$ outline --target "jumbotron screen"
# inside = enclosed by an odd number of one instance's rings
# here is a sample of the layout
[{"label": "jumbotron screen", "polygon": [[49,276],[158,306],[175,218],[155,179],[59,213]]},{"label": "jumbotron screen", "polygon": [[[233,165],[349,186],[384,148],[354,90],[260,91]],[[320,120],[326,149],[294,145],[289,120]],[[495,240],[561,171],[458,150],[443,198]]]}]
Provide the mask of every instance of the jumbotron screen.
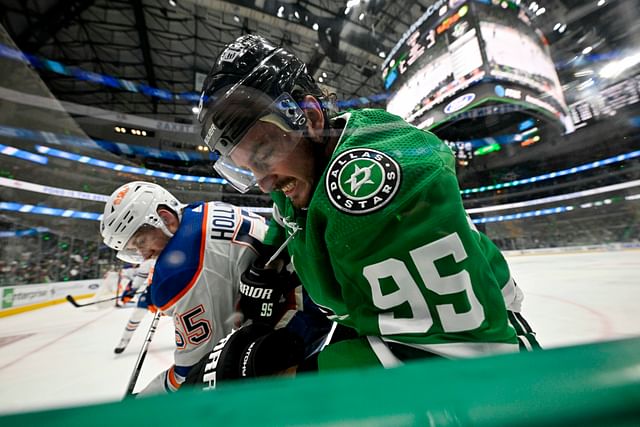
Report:
[{"label": "jumbotron screen", "polygon": [[391,51],[381,69],[385,88],[390,94],[387,110],[422,128],[434,128],[483,103],[509,103],[514,110],[535,110],[567,128],[568,113],[555,68],[549,54],[546,40],[543,35],[533,24],[524,9],[510,1],[468,0],[438,0],[428,7],[424,14],[405,34],[402,39]]}]

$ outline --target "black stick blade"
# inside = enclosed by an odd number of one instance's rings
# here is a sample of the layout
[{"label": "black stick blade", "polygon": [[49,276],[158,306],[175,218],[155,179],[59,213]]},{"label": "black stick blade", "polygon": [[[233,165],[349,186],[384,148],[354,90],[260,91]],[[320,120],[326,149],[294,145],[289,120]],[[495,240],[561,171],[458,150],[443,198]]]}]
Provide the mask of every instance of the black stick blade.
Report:
[{"label": "black stick blade", "polygon": [[70,302],[70,303],[76,307],[80,307],[80,306],[75,300],[72,295],[66,295],[66,300]]}]

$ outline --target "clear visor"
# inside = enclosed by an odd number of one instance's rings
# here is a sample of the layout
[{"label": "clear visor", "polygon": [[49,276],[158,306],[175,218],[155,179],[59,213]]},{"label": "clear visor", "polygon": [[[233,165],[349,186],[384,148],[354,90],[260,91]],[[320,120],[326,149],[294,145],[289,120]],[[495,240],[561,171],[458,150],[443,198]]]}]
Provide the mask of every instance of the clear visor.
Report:
[{"label": "clear visor", "polygon": [[214,163],[213,167],[216,172],[225,179],[238,191],[244,194],[257,184],[257,180],[251,170],[238,167],[228,156],[222,156]]},{"label": "clear visor", "polygon": [[[231,140],[225,136],[225,128],[218,128],[212,124],[211,131],[206,133],[210,136],[207,144],[212,151],[216,151],[221,155],[214,165],[214,170],[229,182],[238,191],[244,193],[259,182],[253,172],[258,172],[259,176],[268,173],[273,164],[282,159],[295,149],[299,137],[291,134],[303,132],[306,128],[306,117],[300,107],[288,93],[283,93],[256,116],[256,120],[245,120],[246,128],[236,140]],[[249,139],[247,133],[257,122],[269,123],[275,126],[271,132],[267,131],[258,135],[253,134],[254,140]],[[238,150],[239,145],[248,150],[243,156],[248,166],[239,166],[233,159],[233,153]],[[231,127],[237,127],[240,123],[233,123]],[[262,93],[261,97],[267,96]]]},{"label": "clear visor", "polygon": [[120,251],[117,252],[117,258],[123,261],[130,263],[139,264],[145,260],[144,254],[140,250],[140,248],[148,248],[153,241],[155,237],[149,232],[154,229],[161,229],[166,236],[168,232],[163,229],[164,226],[156,227],[148,223],[145,223],[132,235]]},{"label": "clear visor", "polygon": [[143,262],[144,258],[142,254],[135,248],[126,247],[120,251],[116,253],[117,258],[125,262],[135,264],[139,264]]}]

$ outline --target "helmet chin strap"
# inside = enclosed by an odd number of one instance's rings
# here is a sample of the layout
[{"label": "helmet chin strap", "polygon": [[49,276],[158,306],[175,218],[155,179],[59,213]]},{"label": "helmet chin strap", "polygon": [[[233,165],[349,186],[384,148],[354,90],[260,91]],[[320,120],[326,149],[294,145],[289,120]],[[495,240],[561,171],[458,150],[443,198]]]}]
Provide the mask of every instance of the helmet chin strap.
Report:
[{"label": "helmet chin strap", "polygon": [[170,232],[166,225],[165,226],[164,222],[161,222],[159,227],[162,231],[167,237],[171,238],[175,235],[174,234]]}]

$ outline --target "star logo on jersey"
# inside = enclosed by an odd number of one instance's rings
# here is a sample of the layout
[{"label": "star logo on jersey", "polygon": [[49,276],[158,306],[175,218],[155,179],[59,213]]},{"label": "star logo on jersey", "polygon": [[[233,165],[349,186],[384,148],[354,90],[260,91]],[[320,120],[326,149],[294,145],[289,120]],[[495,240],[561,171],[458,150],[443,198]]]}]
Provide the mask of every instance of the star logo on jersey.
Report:
[{"label": "star logo on jersey", "polygon": [[325,180],[325,187],[331,203],[340,210],[347,213],[357,215],[370,213],[380,209],[390,202],[399,188],[401,175],[398,163],[388,155],[376,150],[365,148],[355,148],[347,151],[339,155],[330,165]]}]

